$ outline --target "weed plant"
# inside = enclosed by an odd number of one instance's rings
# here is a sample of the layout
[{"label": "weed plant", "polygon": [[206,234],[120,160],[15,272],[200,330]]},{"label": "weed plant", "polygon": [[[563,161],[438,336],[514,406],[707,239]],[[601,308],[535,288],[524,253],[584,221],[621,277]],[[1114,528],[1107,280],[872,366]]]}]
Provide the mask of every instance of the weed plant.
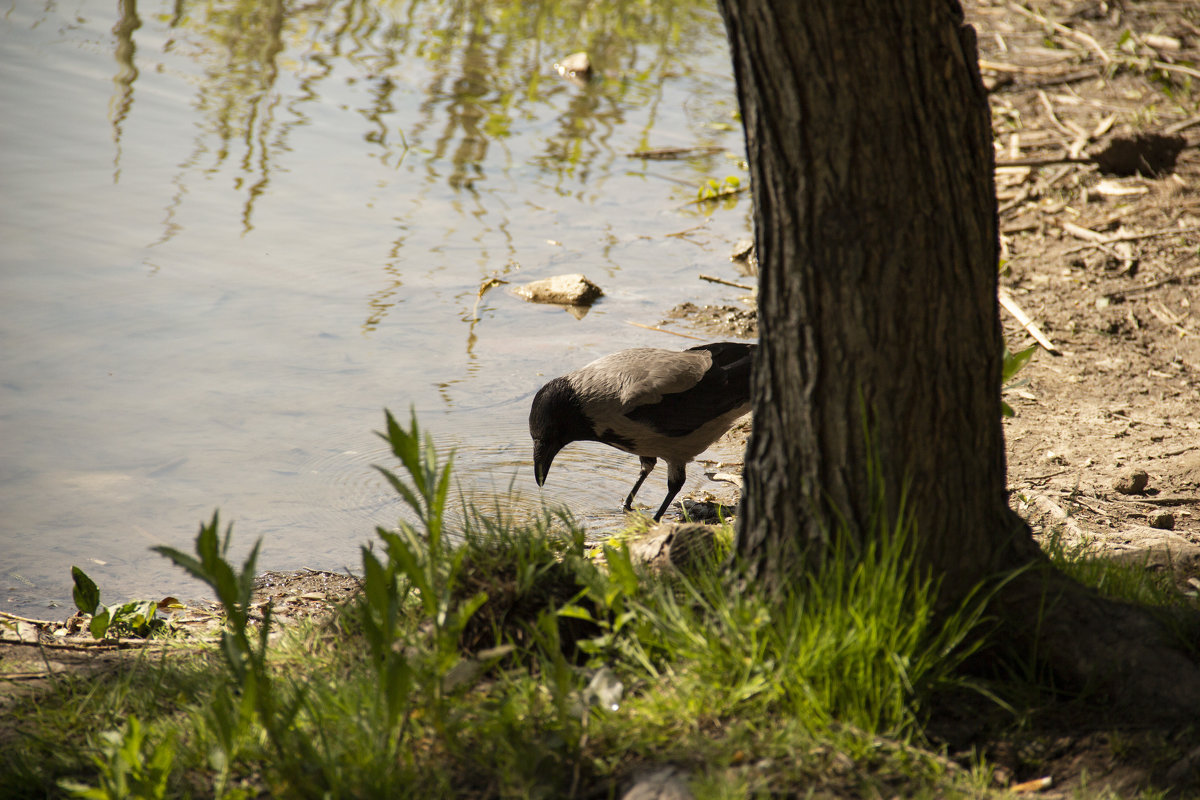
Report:
[{"label": "weed plant", "polygon": [[[517,525],[501,509],[467,509],[461,529],[447,530],[451,469],[413,419],[406,428],[389,415],[383,435],[402,471],[380,470],[411,511],[410,520],[377,532],[377,546],[362,548],[362,591],[332,619],[275,630],[269,605],[259,617],[252,612],[251,595],[258,545],[238,568],[229,562],[230,528],[221,536],[217,516],[200,528],[193,556],[165,547],[158,551],[210,586],[226,610],[217,655],[189,651],[129,670],[123,684],[82,680],[62,687],[62,709],[83,701],[97,704],[69,730],[37,717],[36,703],[23,711],[16,745],[0,757],[0,786],[19,773],[22,796],[285,798],[572,797],[616,792],[625,778],[643,767],[670,762],[688,768],[699,796],[752,796],[836,784],[858,793],[953,794],[978,788],[917,746],[925,700],[938,688],[956,682],[956,667],[971,651],[983,608],[976,598],[951,615],[934,615],[936,584],[916,568],[910,523],[881,523],[862,548],[834,532],[827,558],[779,596],[764,594],[718,560],[685,576],[652,575],[633,562],[625,546],[603,546],[600,557],[589,557],[583,532],[566,515],[548,512]],[[61,746],[60,759],[39,770],[32,752]]]}]

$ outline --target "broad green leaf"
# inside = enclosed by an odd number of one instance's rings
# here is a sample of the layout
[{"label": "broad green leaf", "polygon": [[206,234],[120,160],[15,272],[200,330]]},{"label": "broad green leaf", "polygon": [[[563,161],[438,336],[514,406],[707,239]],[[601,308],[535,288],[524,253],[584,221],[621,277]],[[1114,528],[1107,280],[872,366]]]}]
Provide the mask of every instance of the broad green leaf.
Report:
[{"label": "broad green leaf", "polygon": [[1032,345],[1023,350],[1013,353],[1005,349],[1002,372],[1002,384],[1007,383],[1029,362],[1037,348],[1037,345]]},{"label": "broad green leaf", "polygon": [[78,610],[86,614],[94,614],[100,602],[100,592],[93,580],[77,566],[72,566],[71,571],[74,583],[73,598]]},{"label": "broad green leaf", "polygon": [[110,626],[111,612],[109,608],[105,607],[97,611],[93,616],[88,628],[95,639],[103,639],[107,632]]}]

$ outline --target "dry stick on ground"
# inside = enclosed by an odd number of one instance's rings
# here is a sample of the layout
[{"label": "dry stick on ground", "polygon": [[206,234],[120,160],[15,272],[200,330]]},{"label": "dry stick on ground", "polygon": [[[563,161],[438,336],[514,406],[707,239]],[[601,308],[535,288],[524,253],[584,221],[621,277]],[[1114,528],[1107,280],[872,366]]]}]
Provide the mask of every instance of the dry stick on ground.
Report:
[{"label": "dry stick on ground", "polygon": [[1113,60],[1096,39],[1089,35],[1052,20],[1017,3],[1010,3],[1009,7],[1014,11],[1051,27],[1055,30],[1085,45],[1099,56],[1106,66]]},{"label": "dry stick on ground", "polygon": [[[978,62],[980,68],[993,71],[1037,75],[1053,75],[1062,69],[1057,65],[1045,66],[1027,66],[994,61],[980,58]],[[1088,74],[1094,76],[1095,70],[1088,70]]]},{"label": "dry stick on ground", "polygon": [[1065,221],[1061,223],[1062,229],[1076,237],[1097,244],[1108,244],[1108,237],[1103,234],[1094,231],[1069,221]]},{"label": "dry stick on ground", "polygon": [[1062,525],[1065,531],[1069,533],[1075,541],[1085,539],[1086,535],[1075,519],[1049,497],[1043,494],[1031,494],[1026,496],[1031,505],[1035,506],[1054,519],[1056,524]]},{"label": "dry stick on ground", "polygon": [[[1079,129],[1074,129],[1069,126],[1058,118],[1054,107],[1045,91],[1039,90],[1037,94],[1046,112],[1049,119],[1056,128],[1065,135],[1074,139],[1082,135],[1086,137],[1086,132]],[[1073,157],[1078,157],[1078,153],[1072,153]]]},{"label": "dry stick on ground", "polygon": [[[1143,233],[1106,236],[1066,221],[1062,226],[1066,230],[1079,238],[1089,239],[1088,243],[1080,245],[1064,252],[1063,255],[1069,255],[1084,250],[1120,242],[1128,242],[1177,234],[1184,235],[1200,232],[1200,227],[1168,229]],[[1152,287],[1137,287],[1141,289]],[[1165,282],[1171,282],[1170,278]]]},{"label": "dry stick on ground", "polygon": [[1048,352],[1054,355],[1061,355],[1061,351],[1057,349],[1032,320],[1014,300],[1005,288],[1001,287],[999,291],[999,298],[1001,305],[1013,315],[1027,332]]},{"label": "dry stick on ground", "polygon": [[1033,188],[1032,183],[1026,181],[1018,191],[1017,195],[1010,200],[1002,204],[998,208],[998,213],[1003,214],[1010,210],[1019,206],[1028,200]]},{"label": "dry stick on ground", "polygon": [[995,162],[997,167],[1003,167],[1026,166],[1030,167],[1055,165],[1060,164],[1087,164],[1094,163],[1092,158],[1083,156],[1060,155],[1062,156],[1043,156],[1012,159],[999,159]]},{"label": "dry stick on ground", "polygon": [[1200,124],[1200,116],[1196,116],[1172,124],[1164,128],[1163,132],[1167,134],[1172,134],[1179,133],[1189,128]]},{"label": "dry stick on ground", "polygon": [[57,624],[57,623],[50,621],[27,618],[23,617],[4,611],[0,611],[0,617],[20,622],[24,622],[38,626],[52,626]]},{"label": "dry stick on ground", "polygon": [[1195,78],[1200,78],[1200,71],[1189,67],[1155,60],[1150,62],[1155,68],[1182,74]]},{"label": "dry stick on ground", "polygon": [[145,641],[134,639],[122,639],[117,641],[105,640],[78,640],[66,643],[0,639],[0,645],[9,646],[9,645],[34,647],[57,650],[87,652],[106,651],[168,649],[201,649],[205,646],[219,644],[223,640],[217,636],[190,639],[185,643],[177,642]]}]

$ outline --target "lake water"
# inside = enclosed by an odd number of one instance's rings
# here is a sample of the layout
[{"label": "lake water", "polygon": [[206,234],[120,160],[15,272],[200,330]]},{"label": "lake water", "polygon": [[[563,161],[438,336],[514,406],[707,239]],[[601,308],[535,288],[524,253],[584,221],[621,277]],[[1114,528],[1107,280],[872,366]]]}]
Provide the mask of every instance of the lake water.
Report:
[{"label": "lake water", "polygon": [[[164,543],[190,551],[197,526],[217,509],[233,524],[239,552],[262,536],[262,569],[355,567],[376,525],[392,525],[403,509],[370,464],[390,464],[379,431],[385,406],[406,419],[410,407],[445,450],[454,449],[457,483],[473,498],[508,496],[517,513],[562,503],[597,531],[612,527],[637,469],[636,459],[599,445],[578,445],[559,456],[545,490],[534,485],[526,418],[532,393],[548,378],[626,346],[687,347],[691,342],[628,324],[655,324],[679,302],[730,302],[739,292],[697,279],[700,272],[736,279],[728,258],[732,243],[749,235],[749,200],[694,205],[702,181],[747,173],[722,20],[709,3],[649,2],[147,2],[9,0],[0,23],[0,609],[46,618],[69,614],[72,563],[93,575],[106,600],[201,592],[148,547]],[[489,275],[516,283],[579,271],[603,287],[605,297],[580,320],[556,307],[527,304],[502,285],[478,296]],[[719,145],[725,153],[670,162],[628,158],[639,147]],[[579,49],[588,51],[599,74],[585,86],[562,79],[552,65]],[[642,491],[644,504],[656,505],[666,482],[661,469]]]}]

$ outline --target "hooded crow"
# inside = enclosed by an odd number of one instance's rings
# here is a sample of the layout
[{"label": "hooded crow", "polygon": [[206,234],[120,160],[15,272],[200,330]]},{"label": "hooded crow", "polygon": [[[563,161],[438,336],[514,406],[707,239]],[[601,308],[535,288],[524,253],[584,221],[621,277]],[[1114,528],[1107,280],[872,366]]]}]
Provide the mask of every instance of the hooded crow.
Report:
[{"label": "hooded crow", "polygon": [[605,356],[544,385],[534,398],[528,423],[534,444],[534,469],[538,485],[543,486],[554,457],[567,444],[577,441],[598,441],[640,457],[641,471],[623,506],[630,512],[634,497],[661,457],[668,464],[668,492],[653,519],[658,522],[686,481],[686,465],[727,431],[738,418],[750,410],[750,374],[755,344],[724,342],[703,345],[682,351],[647,348],[629,349]]}]

